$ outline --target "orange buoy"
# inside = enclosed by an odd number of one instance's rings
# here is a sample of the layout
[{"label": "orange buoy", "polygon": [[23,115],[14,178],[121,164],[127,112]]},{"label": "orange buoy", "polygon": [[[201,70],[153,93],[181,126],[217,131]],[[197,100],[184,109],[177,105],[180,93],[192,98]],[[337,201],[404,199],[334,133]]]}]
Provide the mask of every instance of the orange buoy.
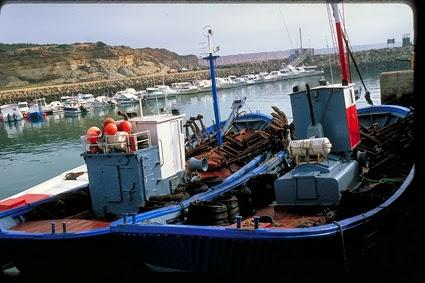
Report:
[{"label": "orange buoy", "polygon": [[91,127],[87,130],[87,134],[89,131],[95,131],[99,136],[101,133],[101,129],[95,126]]},{"label": "orange buoy", "polygon": [[88,130],[87,133],[87,141],[92,144],[97,143],[97,141],[99,134],[96,130]]},{"label": "orange buoy", "polygon": [[131,133],[132,127],[132,126],[131,122],[130,122],[126,120],[125,120],[121,122],[118,127],[118,130],[121,131],[128,133]]},{"label": "orange buoy", "polygon": [[115,125],[115,120],[112,118],[107,118],[103,121],[103,125],[105,128],[106,125],[110,123],[114,123]]},{"label": "orange buoy", "polygon": [[115,135],[117,133],[118,129],[115,123],[109,122],[111,123],[107,123],[104,127],[104,133],[107,135]]}]

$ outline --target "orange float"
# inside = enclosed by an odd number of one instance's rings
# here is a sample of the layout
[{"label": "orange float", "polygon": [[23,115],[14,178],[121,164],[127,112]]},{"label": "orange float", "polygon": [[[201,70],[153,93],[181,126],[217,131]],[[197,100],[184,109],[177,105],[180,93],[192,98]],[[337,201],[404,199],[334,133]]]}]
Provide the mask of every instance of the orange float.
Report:
[{"label": "orange float", "polygon": [[97,139],[99,135],[99,133],[97,131],[93,130],[88,130],[87,133],[87,141],[92,144],[97,143]]},{"label": "orange float", "polygon": [[95,126],[91,127],[87,130],[87,134],[89,131],[95,131],[99,136],[101,133],[101,129]]},{"label": "orange float", "polygon": [[117,133],[118,129],[118,128],[115,123],[109,122],[111,123],[107,123],[104,127],[104,133],[107,135],[115,135]]},{"label": "orange float", "polygon": [[115,120],[112,118],[107,118],[103,121],[103,125],[105,128],[106,125],[110,123],[114,123],[115,125]]},{"label": "orange float", "polygon": [[118,130],[121,131],[125,132],[130,134],[132,129],[132,125],[131,122],[125,120],[121,122],[118,127]]}]

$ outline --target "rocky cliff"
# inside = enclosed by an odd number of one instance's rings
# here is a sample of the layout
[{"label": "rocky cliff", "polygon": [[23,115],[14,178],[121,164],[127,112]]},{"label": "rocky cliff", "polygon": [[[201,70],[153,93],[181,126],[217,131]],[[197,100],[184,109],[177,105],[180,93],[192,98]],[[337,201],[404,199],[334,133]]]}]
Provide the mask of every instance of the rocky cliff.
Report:
[{"label": "rocky cliff", "polygon": [[0,49],[0,88],[23,86],[34,84],[44,85],[49,84],[61,84],[103,80],[114,80],[165,72],[168,68],[191,67],[198,66],[198,58],[193,55],[181,56],[165,49],[155,49],[149,48],[135,49],[125,46],[110,46],[100,42],[95,43],[82,43],[54,45],[45,45]]}]

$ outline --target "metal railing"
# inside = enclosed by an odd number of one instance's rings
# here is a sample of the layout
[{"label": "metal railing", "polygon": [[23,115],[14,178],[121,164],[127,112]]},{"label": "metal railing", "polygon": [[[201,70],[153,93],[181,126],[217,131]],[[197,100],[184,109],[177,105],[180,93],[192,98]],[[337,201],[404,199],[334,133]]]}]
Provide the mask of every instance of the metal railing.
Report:
[{"label": "metal railing", "polygon": [[115,135],[106,135],[102,134],[98,135],[85,135],[80,137],[83,153],[107,153],[116,152],[131,153],[136,151],[140,149],[147,148],[151,146],[151,141],[150,130],[129,134],[120,134],[123,132],[119,132]]}]

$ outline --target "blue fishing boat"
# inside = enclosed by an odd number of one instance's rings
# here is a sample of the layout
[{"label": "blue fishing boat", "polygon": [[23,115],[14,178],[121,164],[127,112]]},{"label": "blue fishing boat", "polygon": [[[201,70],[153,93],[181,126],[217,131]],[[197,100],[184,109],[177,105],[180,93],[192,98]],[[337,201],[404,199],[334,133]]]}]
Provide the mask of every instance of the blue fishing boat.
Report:
[{"label": "blue fishing boat", "polygon": [[[410,143],[406,136],[394,135],[401,127],[410,133],[413,115],[409,109],[395,106],[379,106],[356,109],[356,93],[345,71],[342,84],[329,85],[323,79],[318,87],[297,88],[290,94],[294,121],[290,124],[286,115],[275,106],[271,115],[259,113],[240,114],[244,99],[234,101],[228,119],[221,122],[215,80],[213,48],[206,58],[210,64],[215,122],[211,127],[204,127],[202,115],[186,118],[177,112],[128,119],[124,113],[122,121],[105,122],[103,129],[91,129],[81,139],[85,164],[23,192],[0,201],[0,249],[2,253],[0,263],[11,262],[26,276],[34,280],[47,265],[50,274],[62,275],[71,268],[85,276],[93,275],[99,280],[123,270],[176,270],[181,271],[262,270],[282,266],[289,269],[306,266],[312,270],[347,266],[347,249],[360,247],[367,251],[375,236],[385,230],[382,225],[394,220],[414,174],[414,166],[409,158],[403,160],[393,149],[404,142],[405,157],[409,157]],[[388,169],[388,164],[398,164],[392,173]],[[213,31],[207,30],[209,42]]]},{"label": "blue fishing boat", "polygon": [[[177,206],[137,216],[134,223],[114,223],[110,230],[121,239],[122,253],[138,254],[149,269],[156,271],[247,271],[251,270],[264,271],[280,267],[289,272],[307,268],[311,271],[331,273],[337,269],[343,271],[349,261],[350,267],[372,261],[367,257],[374,253],[373,245],[399,222],[403,221],[400,212],[406,204],[406,197],[415,173],[414,164],[405,160],[393,168],[387,164],[383,167],[399,179],[392,181],[382,172],[375,175],[375,181],[359,175],[362,153],[358,159],[347,162],[329,155],[326,161],[302,163],[279,176],[261,173],[261,167],[250,172],[257,177],[244,176],[247,186],[232,186],[205,193],[196,200],[187,199],[180,204],[186,211]],[[388,105],[362,108],[358,110],[358,118],[362,127],[389,127],[398,123],[411,123],[412,114],[409,108]],[[206,214],[213,214],[218,220],[227,210],[231,199],[240,214],[234,219],[226,222],[212,221]],[[358,181],[343,189],[340,184],[353,182],[344,179],[348,175],[356,176]],[[337,168],[351,163],[356,165],[353,170]],[[323,122],[324,131],[328,137],[328,126]],[[204,215],[192,215],[204,208]],[[251,205],[246,205],[246,198],[251,199]],[[334,193],[335,199],[329,195]]]},{"label": "blue fishing boat", "polygon": [[[356,104],[358,93],[351,82],[337,4],[332,3],[337,30],[342,71],[340,84],[330,84],[322,79],[317,87],[295,87],[290,95],[294,130],[290,140],[282,144],[282,163],[278,170],[253,169],[251,179],[245,174],[242,184],[208,191],[194,199],[185,200],[177,206],[134,216],[130,222],[114,222],[110,230],[119,239],[123,254],[137,254],[147,269],[155,271],[219,271],[298,272],[335,275],[337,270],[371,270],[375,265],[370,264],[385,260],[385,245],[381,239],[398,223],[406,222],[405,207],[409,193],[413,190],[412,183],[415,173],[413,154],[413,130],[414,114],[410,109],[391,105],[372,106],[357,109]],[[277,117],[282,114],[277,112],[272,116]]]},{"label": "blue fishing boat", "polygon": [[36,122],[43,121],[44,119],[45,114],[38,104],[34,104],[29,107],[28,118],[31,122]]}]

